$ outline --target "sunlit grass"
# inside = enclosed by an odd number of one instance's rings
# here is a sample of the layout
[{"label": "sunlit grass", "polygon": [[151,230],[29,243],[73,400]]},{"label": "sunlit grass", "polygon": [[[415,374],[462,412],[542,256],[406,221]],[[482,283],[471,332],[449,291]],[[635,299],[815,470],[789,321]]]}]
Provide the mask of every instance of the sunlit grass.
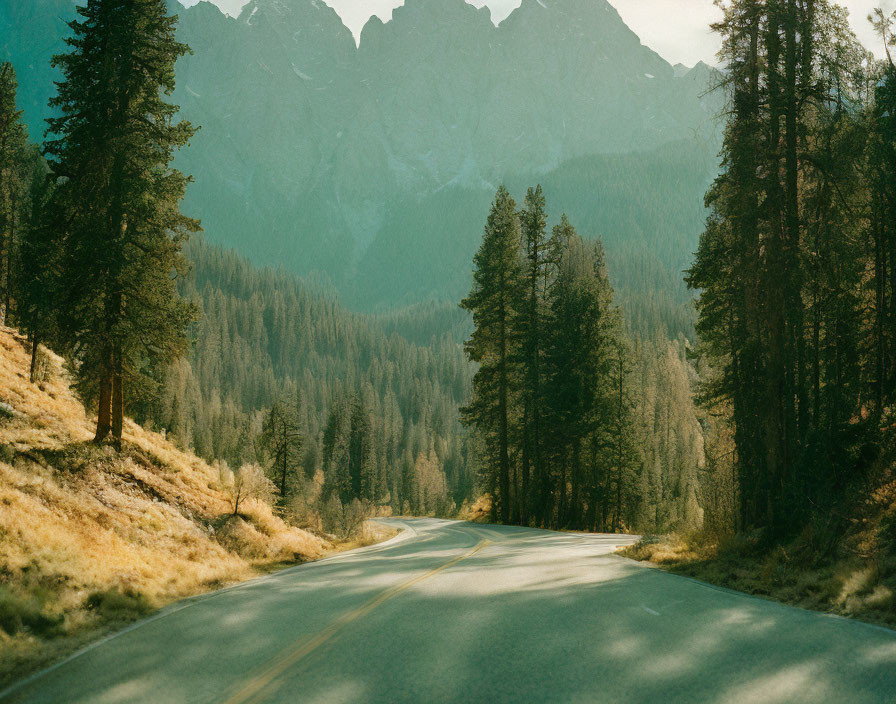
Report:
[{"label": "sunlit grass", "polygon": [[652,563],[670,571],[724,587],[806,608],[858,618],[870,622],[896,626],[896,563],[895,546],[888,531],[896,513],[896,502],[891,501],[893,485],[885,485],[867,506],[867,516],[855,519],[852,529],[831,539],[811,527],[783,544],[767,545],[756,535],[715,536],[704,532],[647,537],[640,542],[619,552],[626,557]]},{"label": "sunlit grass", "polygon": [[317,558],[333,547],[314,534],[286,525],[267,504],[248,501],[238,517],[231,517],[228,497],[220,490],[218,472],[201,460],[129,421],[125,430],[125,451],[120,455],[88,443],[93,434],[85,410],[69,389],[61,359],[49,353],[47,380],[35,386],[29,382],[27,341],[9,328],[0,328],[0,401],[12,409],[0,422],[0,685],[108,629],[144,615],[173,600],[252,577],[279,565]]}]

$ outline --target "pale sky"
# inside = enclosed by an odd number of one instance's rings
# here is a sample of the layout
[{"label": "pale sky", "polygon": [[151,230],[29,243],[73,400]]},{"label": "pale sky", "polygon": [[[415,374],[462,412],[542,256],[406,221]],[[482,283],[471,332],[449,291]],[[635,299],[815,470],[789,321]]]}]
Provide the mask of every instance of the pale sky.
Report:
[{"label": "pale sky", "polygon": [[[708,25],[718,17],[718,11],[711,0],[610,0],[627,24],[641,39],[643,43],[656,51],[672,64],[680,62],[690,66],[701,60],[714,64],[719,41],[709,30]],[[403,0],[326,0],[328,5],[334,8],[357,38],[366,21],[375,14],[385,21],[390,20],[392,9],[403,4]],[[896,8],[896,0],[840,0],[851,12],[853,27],[864,44],[879,56],[883,52],[866,19],[872,8],[880,5],[891,12]],[[488,5],[492,12],[493,21],[499,22],[520,4],[520,0],[467,0],[477,7]],[[212,0],[227,13],[236,15],[247,0]],[[186,5],[194,4],[197,0],[181,0]]]}]

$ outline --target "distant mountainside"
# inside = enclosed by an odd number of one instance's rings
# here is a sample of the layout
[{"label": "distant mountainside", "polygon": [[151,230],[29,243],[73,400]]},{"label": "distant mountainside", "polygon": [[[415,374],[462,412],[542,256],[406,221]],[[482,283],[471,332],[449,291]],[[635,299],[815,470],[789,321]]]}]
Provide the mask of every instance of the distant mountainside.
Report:
[{"label": "distant mountainside", "polygon": [[[527,0],[496,28],[487,8],[477,9],[462,0],[407,0],[386,24],[374,16],[364,29],[358,47],[336,12],[319,0],[252,0],[237,18],[228,17],[207,1],[188,9],[168,0],[180,17],[179,36],[194,52],[179,62],[176,100],[184,117],[203,127],[178,164],[195,177],[185,208],[201,218],[211,239],[246,253],[259,263],[283,265],[298,273],[325,271],[349,304],[364,309],[459,296],[469,283],[469,262],[485,216],[485,206],[499,183],[532,184],[544,178],[567,184],[582,197],[574,202],[581,223],[603,220],[596,208],[617,211],[641,197],[627,192],[609,203],[605,194],[585,192],[564,175],[581,171],[581,158],[596,157],[597,182],[612,182],[615,155],[635,154],[643,168],[692,172],[696,163],[704,171],[684,193],[673,183],[653,185],[649,170],[637,178],[658,211],[679,207],[668,198],[692,198],[698,203],[716,165],[718,96],[704,96],[713,79],[709,67],[673,67],[643,45],[606,0]],[[36,139],[53,90],[49,57],[60,49],[76,0],[0,0],[0,58],[9,58],[18,69],[23,106]],[[634,215],[613,220],[614,232],[584,232],[605,237],[611,257],[647,243],[652,237]],[[703,214],[698,207],[696,217],[674,223],[687,246],[674,257],[676,267],[695,248]],[[678,289],[666,293],[679,304],[684,300],[677,273],[660,261]],[[549,202],[568,202],[566,185],[547,191]],[[618,280],[620,289],[632,288],[636,281]]]}]

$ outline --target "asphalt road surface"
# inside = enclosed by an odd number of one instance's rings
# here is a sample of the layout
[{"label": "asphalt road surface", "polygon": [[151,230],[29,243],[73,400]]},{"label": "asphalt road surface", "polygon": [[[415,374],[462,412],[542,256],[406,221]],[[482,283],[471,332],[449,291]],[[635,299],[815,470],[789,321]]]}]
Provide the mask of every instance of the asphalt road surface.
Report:
[{"label": "asphalt road surface", "polygon": [[0,695],[1,702],[112,704],[419,702],[730,702],[740,704],[755,702],[896,702],[896,632],[748,597],[661,572],[612,555],[615,547],[635,540],[622,536],[580,535],[422,519],[390,522],[406,531],[388,543],[302,566],[210,595],[181,602]]}]

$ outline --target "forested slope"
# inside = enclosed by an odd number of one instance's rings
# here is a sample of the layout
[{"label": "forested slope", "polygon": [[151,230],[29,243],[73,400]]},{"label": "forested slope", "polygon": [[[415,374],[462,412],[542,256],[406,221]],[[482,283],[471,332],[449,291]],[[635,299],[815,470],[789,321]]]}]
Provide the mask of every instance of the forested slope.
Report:
[{"label": "forested slope", "polygon": [[370,440],[358,471],[371,474],[378,488],[374,503],[417,512],[446,511],[472,494],[474,476],[466,441],[457,423],[457,409],[468,396],[472,372],[458,343],[448,335],[429,339],[426,346],[411,343],[396,331],[406,324],[399,315],[389,323],[345,310],[333,296],[286,273],[254,268],[246,259],[196,238],[185,249],[194,269],[181,288],[184,295],[200,303],[203,315],[193,330],[195,342],[190,356],[170,369],[161,399],[144,408],[142,416],[171,431],[181,444],[192,445],[200,456],[225,459],[235,466],[254,457],[262,412],[278,401],[297,406],[304,440],[303,476],[290,478],[298,485],[314,478],[318,471],[337,473],[351,458],[324,457],[324,429],[328,421],[338,426],[336,445],[352,436],[352,415]]},{"label": "forested slope", "polygon": [[29,380],[30,342],[12,328],[0,328],[0,604],[0,685],[94,637],[171,601],[258,575],[273,564],[316,558],[332,547],[328,541],[282,522],[265,502],[246,500],[235,517],[226,477],[191,453],[181,451],[163,437],[128,421],[125,428],[126,450],[121,453],[92,445],[92,420],[72,390],[61,358],[44,350],[36,385]]},{"label": "forested slope", "polygon": [[844,8],[832,3],[762,3],[755,0],[734,0],[724,5],[719,30],[730,104],[722,153],[725,167],[705,197],[710,214],[687,280],[698,296],[696,328],[709,372],[698,387],[703,414],[714,421],[703,485],[704,535],[645,546],[634,552],[717,582],[814,607],[894,622],[896,566],[894,559],[894,460],[896,397],[896,67],[896,13],[875,9],[869,18],[879,38],[880,62],[856,39]]}]

